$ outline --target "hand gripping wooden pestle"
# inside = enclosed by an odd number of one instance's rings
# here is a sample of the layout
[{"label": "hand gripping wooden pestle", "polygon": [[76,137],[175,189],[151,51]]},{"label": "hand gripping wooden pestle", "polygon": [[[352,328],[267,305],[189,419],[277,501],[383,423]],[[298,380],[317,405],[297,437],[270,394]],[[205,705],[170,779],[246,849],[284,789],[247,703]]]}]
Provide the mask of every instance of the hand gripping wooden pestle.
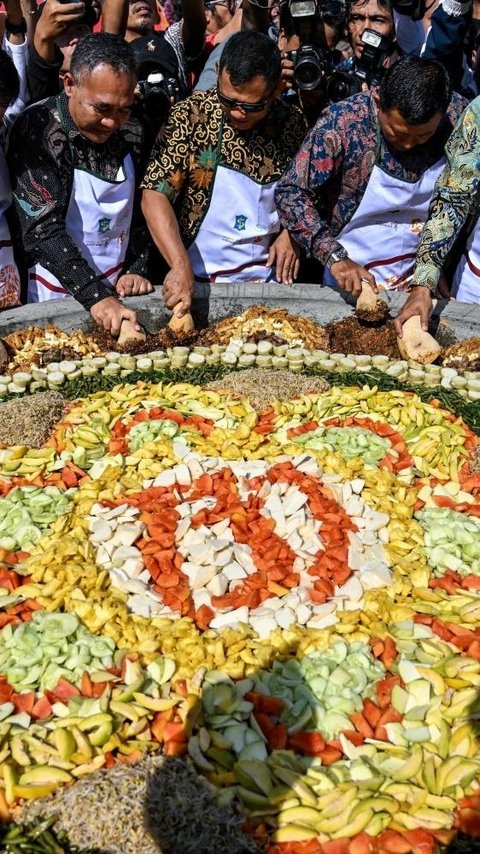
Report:
[{"label": "hand gripping wooden pestle", "polygon": [[132,343],[140,342],[144,343],[146,340],[146,333],[142,326],[141,331],[137,330],[130,320],[124,318],[121,325],[117,344],[121,346]]},{"label": "hand gripping wooden pestle", "polygon": [[388,314],[389,310],[388,304],[377,295],[373,290],[370,284],[367,280],[362,279],[362,288],[356,303],[355,312],[359,319],[368,322],[374,322],[384,320]]},{"label": "hand gripping wooden pestle", "polygon": [[[442,348],[438,342],[426,331],[422,329],[420,315],[414,315],[403,324],[402,334],[402,338],[397,338],[397,345],[403,359],[409,359],[422,364],[429,364],[435,361],[441,353]],[[433,300],[433,308],[436,304],[436,300]]]},{"label": "hand gripping wooden pestle", "polygon": [[195,325],[191,314],[189,311],[181,317],[178,317],[178,311],[180,311],[183,305],[183,301],[179,301],[173,310],[173,314],[167,326],[178,336],[194,331]]}]

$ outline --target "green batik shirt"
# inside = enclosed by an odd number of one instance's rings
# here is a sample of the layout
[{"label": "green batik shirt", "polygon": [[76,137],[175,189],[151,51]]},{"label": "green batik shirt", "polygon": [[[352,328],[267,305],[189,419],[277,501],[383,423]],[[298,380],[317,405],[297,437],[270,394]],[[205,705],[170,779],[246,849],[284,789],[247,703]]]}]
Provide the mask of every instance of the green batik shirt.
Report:
[{"label": "green batik shirt", "polygon": [[464,224],[472,217],[474,225],[480,211],[479,183],[480,179],[480,97],[477,97],[465,110],[449,139],[445,147],[446,165],[436,183],[429,209],[428,217],[422,232],[412,286],[426,286],[435,291],[446,258]]}]

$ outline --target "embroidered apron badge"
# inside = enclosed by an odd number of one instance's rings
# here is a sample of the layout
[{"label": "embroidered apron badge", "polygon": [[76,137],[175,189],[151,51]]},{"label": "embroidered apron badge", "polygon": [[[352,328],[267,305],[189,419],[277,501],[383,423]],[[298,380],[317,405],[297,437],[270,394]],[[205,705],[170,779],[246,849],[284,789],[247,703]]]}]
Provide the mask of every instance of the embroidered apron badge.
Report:
[{"label": "embroidered apron badge", "polygon": [[238,231],[242,231],[246,229],[246,222],[248,217],[243,215],[237,215],[236,217],[235,215],[235,220],[234,229]]}]

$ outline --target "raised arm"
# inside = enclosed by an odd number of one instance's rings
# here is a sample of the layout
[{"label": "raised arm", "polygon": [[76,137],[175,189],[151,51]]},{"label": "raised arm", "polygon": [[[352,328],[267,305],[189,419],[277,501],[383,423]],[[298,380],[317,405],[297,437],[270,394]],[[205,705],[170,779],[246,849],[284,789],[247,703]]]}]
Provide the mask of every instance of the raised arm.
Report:
[{"label": "raised arm", "polygon": [[129,0],[104,0],[102,10],[102,29],[106,32],[116,34],[125,35],[129,10]]},{"label": "raised arm", "polygon": [[195,58],[203,50],[206,30],[206,20],[204,4],[204,0],[183,0],[182,4],[183,12],[183,17],[181,22],[182,38],[187,58]]}]

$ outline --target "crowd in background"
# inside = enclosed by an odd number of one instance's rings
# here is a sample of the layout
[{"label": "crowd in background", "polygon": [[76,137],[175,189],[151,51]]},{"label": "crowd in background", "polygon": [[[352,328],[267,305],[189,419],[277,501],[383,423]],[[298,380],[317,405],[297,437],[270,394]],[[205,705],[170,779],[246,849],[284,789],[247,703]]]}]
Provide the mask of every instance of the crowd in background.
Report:
[{"label": "crowd in background", "polygon": [[276,281],[279,287],[298,281],[324,284],[358,295],[363,285],[409,292],[396,326],[418,313],[426,329],[434,295],[480,304],[480,98],[480,3],[476,0],[204,0],[44,0],[6,0],[0,18],[0,112],[0,309],[73,295],[102,327],[116,335],[123,320],[137,324],[136,314],[123,299],[161,288],[166,305],[180,316],[190,309],[196,286],[217,282]]}]

